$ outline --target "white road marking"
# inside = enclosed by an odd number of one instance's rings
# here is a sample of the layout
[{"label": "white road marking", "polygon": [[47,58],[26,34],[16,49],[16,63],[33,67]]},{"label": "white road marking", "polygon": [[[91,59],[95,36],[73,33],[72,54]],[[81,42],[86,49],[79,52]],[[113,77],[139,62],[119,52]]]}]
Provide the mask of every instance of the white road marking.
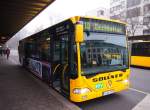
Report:
[{"label": "white road marking", "polygon": [[132,110],[150,110],[150,93],[139,90],[133,88],[129,88],[129,90],[135,91],[146,95],[146,97],[135,106]]},{"label": "white road marking", "polygon": [[132,110],[150,110],[150,94],[148,94],[144,99],[135,106]]},{"label": "white road marking", "polygon": [[129,88],[129,90],[135,91],[146,95],[149,95],[150,93],[139,90],[133,88]]}]

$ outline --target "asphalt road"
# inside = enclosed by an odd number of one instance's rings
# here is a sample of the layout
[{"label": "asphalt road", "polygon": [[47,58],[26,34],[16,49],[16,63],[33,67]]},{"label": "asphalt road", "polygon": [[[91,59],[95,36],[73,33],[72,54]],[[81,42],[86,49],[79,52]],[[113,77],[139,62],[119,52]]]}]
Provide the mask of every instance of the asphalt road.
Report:
[{"label": "asphalt road", "polygon": [[131,110],[141,101],[145,98],[146,94],[146,93],[150,93],[150,70],[148,70],[137,68],[131,68],[131,73],[130,77],[131,85],[131,89],[107,96],[99,98],[82,103],[78,104],[76,104],[84,110]]},{"label": "asphalt road", "polygon": [[150,68],[149,70],[147,69],[133,68],[131,68],[131,78],[130,76],[131,83],[131,87],[136,89],[141,90],[141,91],[150,93]]}]

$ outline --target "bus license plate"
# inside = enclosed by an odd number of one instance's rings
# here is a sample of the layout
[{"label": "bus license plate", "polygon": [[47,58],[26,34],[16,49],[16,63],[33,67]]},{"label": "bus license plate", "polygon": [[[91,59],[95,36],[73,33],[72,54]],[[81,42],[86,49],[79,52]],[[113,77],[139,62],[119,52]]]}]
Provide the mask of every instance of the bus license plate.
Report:
[{"label": "bus license plate", "polygon": [[105,91],[107,92],[103,92],[103,96],[104,96],[114,93],[114,91]]}]

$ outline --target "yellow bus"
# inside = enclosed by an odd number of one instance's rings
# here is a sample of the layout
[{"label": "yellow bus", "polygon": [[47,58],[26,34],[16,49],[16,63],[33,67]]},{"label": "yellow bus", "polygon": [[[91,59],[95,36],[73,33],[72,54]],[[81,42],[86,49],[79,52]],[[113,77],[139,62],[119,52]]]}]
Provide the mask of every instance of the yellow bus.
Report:
[{"label": "yellow bus", "polygon": [[130,75],[128,49],[127,45],[125,24],[118,21],[98,18],[86,17],[75,16],[35,34],[28,37],[24,39],[19,42],[19,55],[20,63],[31,71],[35,75],[45,81],[53,88],[63,94],[67,96],[71,101],[76,102],[81,102],[92,99],[104,96],[124,90],[129,88],[129,73]]},{"label": "yellow bus", "polygon": [[141,42],[133,42],[131,46],[132,47],[131,54],[131,65],[136,66],[144,67],[149,68],[150,68],[150,41],[143,41]]}]

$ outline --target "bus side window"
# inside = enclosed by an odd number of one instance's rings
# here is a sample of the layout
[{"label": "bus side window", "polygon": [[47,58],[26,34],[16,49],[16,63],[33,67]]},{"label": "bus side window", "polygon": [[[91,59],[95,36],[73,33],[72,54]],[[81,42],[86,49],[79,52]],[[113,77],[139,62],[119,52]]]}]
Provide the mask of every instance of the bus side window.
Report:
[{"label": "bus side window", "polygon": [[61,39],[61,63],[64,64],[68,64],[68,36],[63,36]]},{"label": "bus side window", "polygon": [[27,58],[31,57],[31,56],[33,45],[32,43],[26,43],[25,46],[25,51],[26,57],[29,57]]},{"label": "bus side window", "polygon": [[60,41],[55,41],[54,44],[54,52],[53,61],[56,62],[60,62]]}]

